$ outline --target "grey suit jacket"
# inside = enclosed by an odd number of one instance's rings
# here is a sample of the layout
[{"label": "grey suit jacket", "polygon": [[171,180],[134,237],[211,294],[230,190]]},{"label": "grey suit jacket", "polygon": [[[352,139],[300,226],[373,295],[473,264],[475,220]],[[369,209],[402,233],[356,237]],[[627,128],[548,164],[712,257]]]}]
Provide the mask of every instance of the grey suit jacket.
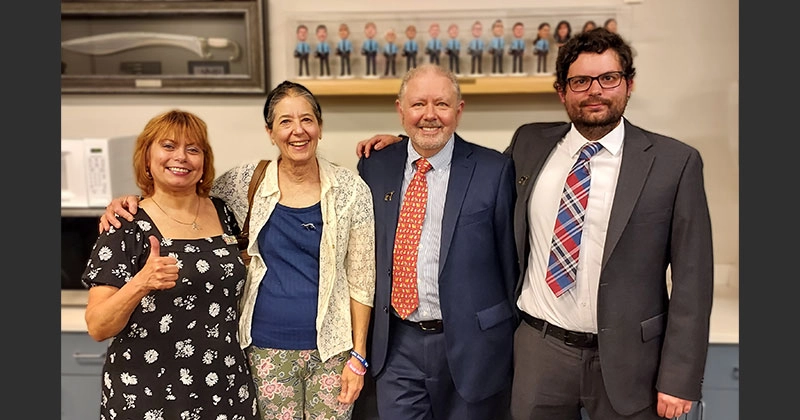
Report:
[{"label": "grey suit jacket", "polygon": [[[654,403],[658,391],[689,400],[699,400],[707,352],[713,289],[713,259],[710,217],[704,188],[702,160],[697,150],[675,139],[644,130],[625,120],[624,151],[605,243],[599,282],[597,311],[600,359],[607,393],[615,410],[625,415],[641,410]],[[516,167],[518,200],[515,207],[514,226],[521,273],[515,290],[519,297],[530,250],[527,232],[529,200],[537,177],[551,151],[570,129],[570,122],[526,124],[518,128],[505,154],[512,156]],[[667,289],[666,270],[669,265],[672,273],[671,299]]]}]

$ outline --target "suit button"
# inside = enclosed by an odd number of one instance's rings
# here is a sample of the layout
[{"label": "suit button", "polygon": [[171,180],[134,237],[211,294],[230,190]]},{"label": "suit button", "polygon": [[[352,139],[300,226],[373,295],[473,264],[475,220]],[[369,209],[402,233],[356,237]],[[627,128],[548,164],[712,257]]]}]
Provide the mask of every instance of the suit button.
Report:
[{"label": "suit button", "polygon": [[383,308],[383,312],[388,314],[389,312],[388,307],[384,306]]}]

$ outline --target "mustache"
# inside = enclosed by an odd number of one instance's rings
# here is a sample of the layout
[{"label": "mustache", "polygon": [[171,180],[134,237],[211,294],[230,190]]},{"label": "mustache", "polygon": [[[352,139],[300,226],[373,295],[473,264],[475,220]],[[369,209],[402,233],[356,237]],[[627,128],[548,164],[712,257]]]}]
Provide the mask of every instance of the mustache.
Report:
[{"label": "mustache", "polygon": [[600,98],[597,98],[593,99],[589,99],[581,102],[579,105],[583,107],[586,106],[603,105],[610,106],[611,102],[610,100],[605,100]]}]

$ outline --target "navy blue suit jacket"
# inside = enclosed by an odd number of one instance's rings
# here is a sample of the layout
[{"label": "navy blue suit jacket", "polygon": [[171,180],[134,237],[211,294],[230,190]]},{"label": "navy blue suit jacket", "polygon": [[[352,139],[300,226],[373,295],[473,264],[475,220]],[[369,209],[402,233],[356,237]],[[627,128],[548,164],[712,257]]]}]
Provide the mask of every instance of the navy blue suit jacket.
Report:
[{"label": "navy blue suit jacket", "polygon": [[[519,272],[514,235],[513,216],[516,193],[513,160],[497,151],[465,141],[456,134],[442,225],[442,234],[439,261],[439,291],[449,367],[456,387],[461,397],[470,402],[478,401],[502,391],[511,384],[513,335],[519,319],[514,298],[514,288]],[[402,198],[403,173],[407,158],[408,137],[399,142],[372,153],[369,158],[360,158],[357,171],[371,188],[375,212],[376,240],[376,292],[370,332],[368,354],[371,372],[377,377],[384,368],[389,344],[391,308],[392,258],[395,234]]]}]

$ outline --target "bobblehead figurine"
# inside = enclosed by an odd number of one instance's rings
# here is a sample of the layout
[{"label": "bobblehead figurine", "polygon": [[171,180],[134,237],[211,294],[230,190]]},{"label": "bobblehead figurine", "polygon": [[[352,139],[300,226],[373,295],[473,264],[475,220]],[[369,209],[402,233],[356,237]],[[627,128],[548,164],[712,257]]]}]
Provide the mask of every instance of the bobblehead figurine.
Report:
[{"label": "bobblehead figurine", "polygon": [[512,55],[513,64],[512,69],[512,75],[524,75],[523,68],[523,62],[525,47],[525,42],[523,38],[524,34],[524,26],[522,22],[516,22],[512,28],[513,38],[509,50],[509,54]]},{"label": "bobblehead figurine", "polygon": [[361,52],[366,58],[366,77],[377,77],[376,63],[376,59],[378,51],[378,43],[374,38],[377,33],[377,28],[374,22],[366,22],[364,31],[366,38],[362,45]]},{"label": "bobblehead figurine", "polygon": [[547,73],[547,58],[549,51],[550,25],[544,21],[538,27],[537,36],[533,43],[533,52],[537,59],[537,73]]},{"label": "bobblehead figurine", "polygon": [[459,28],[457,24],[450,24],[448,28],[448,33],[449,39],[446,45],[445,51],[449,58],[449,70],[455,74],[460,74],[460,67],[459,65],[461,44],[458,38],[459,32]]},{"label": "bobblehead figurine", "polygon": [[504,32],[504,26],[502,20],[498,19],[493,22],[492,29],[493,37],[490,42],[489,48],[489,52],[492,56],[492,75],[503,75],[503,56],[505,47]]},{"label": "bobblehead figurine", "polygon": [[469,43],[467,52],[471,57],[471,75],[478,75],[482,74],[482,60],[484,48],[484,42],[481,38],[482,34],[482,25],[480,21],[475,21],[472,26],[471,31],[473,38]]},{"label": "bobblehead figurine", "polygon": [[428,32],[431,38],[427,43],[425,52],[429,57],[429,63],[440,65],[440,56],[442,48],[441,42],[438,38],[440,34],[440,27],[439,23],[433,22],[429,27]]},{"label": "bobblehead figurine", "polygon": [[386,62],[384,76],[389,76],[391,72],[392,77],[396,77],[396,62],[395,64],[398,49],[395,42],[396,40],[396,34],[394,30],[390,28],[386,32],[384,36],[386,43],[383,48],[383,54]]},{"label": "bobblehead figurine", "polygon": [[604,23],[603,27],[610,32],[614,33],[618,33],[617,23],[616,19],[612,18],[608,18]]},{"label": "bobblehead figurine", "polygon": [[309,62],[310,46],[307,41],[308,29],[306,25],[300,24],[296,29],[296,33],[297,43],[294,52],[294,57],[299,58],[298,65],[299,69],[298,74],[300,78],[305,78],[310,77],[309,66]]},{"label": "bobblehead figurine", "polygon": [[350,34],[349,28],[347,24],[343,23],[339,27],[338,33],[340,39],[337,44],[336,54],[340,57],[340,78],[352,78],[350,63],[350,56],[352,52],[352,42],[348,39]]},{"label": "bobblehead figurine", "polygon": [[417,33],[416,27],[414,25],[410,25],[406,28],[405,32],[407,39],[404,44],[403,51],[403,55],[406,59],[406,71],[417,66],[418,42],[415,40]]},{"label": "bobblehead figurine", "polygon": [[319,64],[319,77],[324,78],[328,78],[331,76],[329,62],[330,47],[327,40],[328,34],[326,25],[321,24],[316,27],[316,37],[318,41],[315,52],[315,56],[318,60]]},{"label": "bobblehead figurine", "polygon": [[553,35],[553,38],[556,44],[559,48],[566,42],[571,38],[571,26],[569,22],[565,20],[558,22]]},{"label": "bobblehead figurine", "polygon": [[592,20],[589,20],[585,22],[582,28],[581,32],[586,32],[594,29],[597,28],[597,24]]}]

